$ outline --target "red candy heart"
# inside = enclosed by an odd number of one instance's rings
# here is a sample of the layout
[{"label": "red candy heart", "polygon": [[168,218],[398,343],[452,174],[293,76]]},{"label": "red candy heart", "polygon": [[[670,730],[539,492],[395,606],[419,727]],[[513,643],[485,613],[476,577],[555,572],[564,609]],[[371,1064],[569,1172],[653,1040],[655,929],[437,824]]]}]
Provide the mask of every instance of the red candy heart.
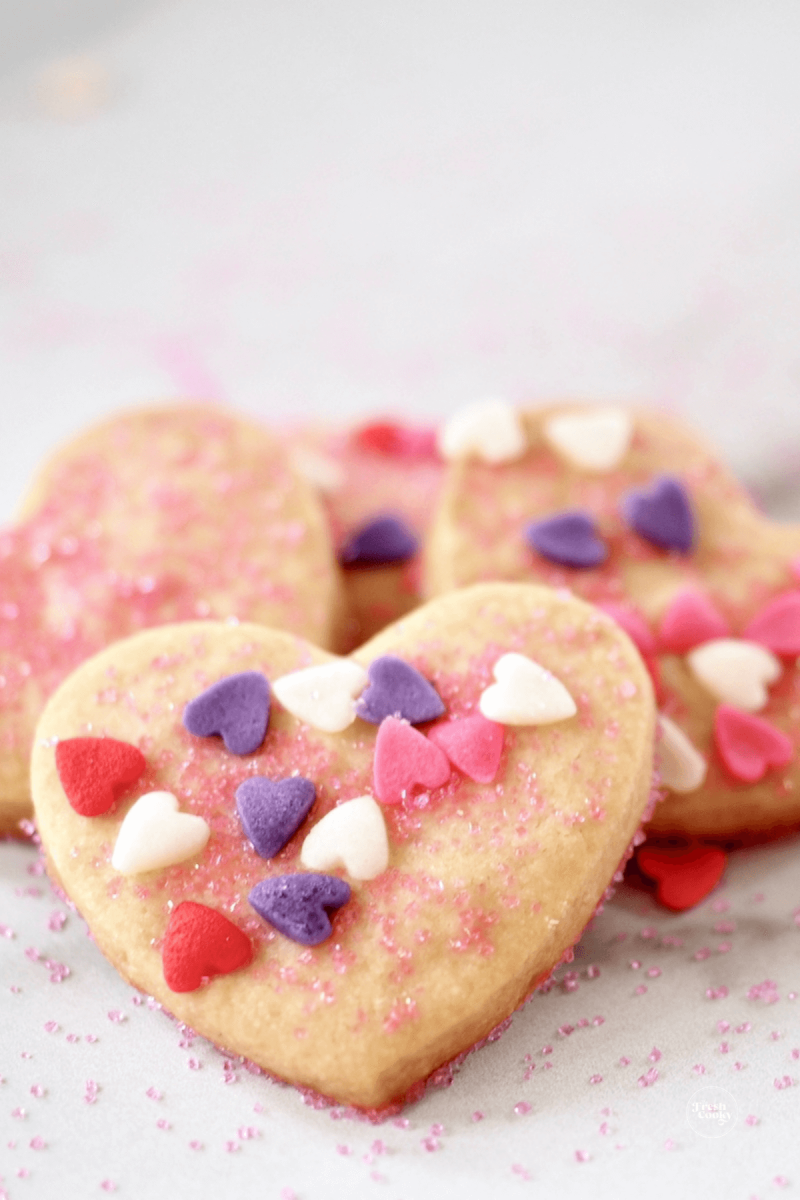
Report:
[{"label": "red candy heart", "polygon": [[678,850],[646,846],[638,851],[637,862],[641,871],[657,883],[656,900],[667,908],[676,912],[685,911],[698,903],[715,888],[722,876],[727,862],[726,852],[718,847],[697,845],[686,849]]},{"label": "red candy heart", "polygon": [[452,764],[471,779],[481,783],[493,782],[499,766],[504,742],[504,730],[503,726],[487,719],[480,713],[463,719],[447,721],[433,726],[429,731],[429,740],[434,743],[445,753]]},{"label": "red candy heart", "polygon": [[446,756],[440,748],[405,721],[388,716],[380,725],[375,745],[373,773],[376,794],[382,803],[390,805],[401,803],[417,787],[433,789],[442,786],[450,777],[450,765]]},{"label": "red candy heart", "polygon": [[714,722],[714,738],[717,750],[724,766],[734,778],[743,782],[754,783],[762,779],[769,769],[787,765],[793,757],[793,744],[788,736],[762,719],[723,703],[717,709]]},{"label": "red candy heart", "polygon": [[745,629],[743,636],[764,645],[776,654],[783,656],[791,656],[800,655],[800,591],[790,591],[777,596],[762,609],[752,620]]},{"label": "red candy heart", "polygon": [[192,901],[184,901],[174,908],[165,932],[162,954],[164,978],[172,992],[186,992],[196,990],[206,978],[232,972],[246,966],[251,962],[253,954],[250,939],[225,916],[208,906]]},{"label": "red candy heart", "polygon": [[684,654],[706,641],[730,636],[731,631],[728,623],[704,593],[696,589],[690,588],[679,592],[665,612],[659,632],[660,649],[662,653]]},{"label": "red candy heart", "polygon": [[138,748],[128,743],[111,738],[78,737],[59,741],[55,750],[55,761],[59,778],[70,805],[81,815],[89,817],[100,816],[110,810],[124,790],[139,779],[146,767],[145,757]]},{"label": "red candy heart", "polygon": [[358,447],[386,457],[413,458],[434,458],[436,454],[436,431],[432,429],[411,427],[388,421],[379,421],[362,426],[354,432],[353,439]]}]

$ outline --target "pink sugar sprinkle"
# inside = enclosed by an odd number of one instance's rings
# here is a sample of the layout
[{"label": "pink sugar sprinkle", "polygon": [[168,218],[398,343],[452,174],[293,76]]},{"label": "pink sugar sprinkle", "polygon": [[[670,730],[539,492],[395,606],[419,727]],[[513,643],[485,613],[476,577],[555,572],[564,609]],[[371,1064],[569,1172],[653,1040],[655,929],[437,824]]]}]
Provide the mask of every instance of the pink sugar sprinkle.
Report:
[{"label": "pink sugar sprinkle", "polygon": [[107,1015],[109,1020],[113,1023],[120,1024],[128,1020],[127,1016],[119,1010],[110,1010]]},{"label": "pink sugar sprinkle", "polygon": [[774,1177],[773,1182],[776,1186],[784,1188],[789,1186],[789,1180],[786,1176],[778,1175]]},{"label": "pink sugar sprinkle", "polygon": [[677,1149],[677,1143],[669,1138],[665,1140],[664,1147],[665,1150],[670,1151]]},{"label": "pink sugar sprinkle", "polygon": [[511,1171],[526,1181],[530,1181],[532,1177],[529,1171],[525,1167],[520,1164],[512,1164]]},{"label": "pink sugar sprinkle", "polygon": [[692,1067],[692,1071],[696,1074],[701,1075],[706,1073],[706,1067],[702,1064],[696,1064]]},{"label": "pink sugar sprinkle", "polygon": [[771,1041],[775,1041],[780,1040],[784,1035],[780,1032],[776,1031],[772,1031],[769,1036]]},{"label": "pink sugar sprinkle", "polygon": [[532,1109],[531,1104],[525,1101],[521,1101],[516,1104],[513,1110],[516,1115],[527,1115]]},{"label": "pink sugar sprinkle", "polygon": [[603,1076],[599,1074],[590,1075],[588,1083],[592,1084],[600,1084],[603,1080]]},{"label": "pink sugar sprinkle", "polygon": [[189,1057],[187,1064],[188,1068],[192,1070],[198,1070],[202,1068],[202,1062],[194,1057]]},{"label": "pink sugar sprinkle", "polygon": [[16,932],[8,926],[4,924],[0,924],[0,936],[10,940],[14,939],[16,936]]},{"label": "pink sugar sprinkle", "polygon": [[436,1152],[441,1146],[439,1140],[433,1137],[424,1137],[420,1143],[427,1152]]},{"label": "pink sugar sprinkle", "polygon": [[239,1151],[240,1147],[239,1143],[232,1141],[228,1141],[224,1143],[226,1152],[231,1153],[235,1153]]},{"label": "pink sugar sprinkle", "polygon": [[710,956],[711,952],[708,947],[704,947],[695,952],[692,958],[696,961],[704,961]]},{"label": "pink sugar sprinkle", "polygon": [[793,1048],[791,1051],[791,1057],[796,1060],[800,1058],[800,1048]]},{"label": "pink sugar sprinkle", "polygon": [[745,1124],[751,1127],[758,1125],[760,1122],[760,1118],[752,1114],[748,1114],[745,1119]]},{"label": "pink sugar sprinkle", "polygon": [[736,1032],[738,1033],[749,1032],[752,1028],[752,1023],[748,1021],[736,1026]]},{"label": "pink sugar sprinkle", "polygon": [[257,1101],[253,1107],[253,1111],[259,1115],[265,1111],[264,1107],[261,1103]]},{"label": "pink sugar sprinkle", "polygon": [[257,1139],[260,1135],[260,1131],[254,1127],[250,1126],[246,1127],[242,1126],[237,1130],[237,1134],[241,1141],[245,1141]]},{"label": "pink sugar sprinkle", "polygon": [[742,1063],[738,1061],[737,1060],[734,1064],[734,1068],[738,1071],[742,1070],[745,1068],[745,1064]]},{"label": "pink sugar sprinkle", "polygon": [[652,1067],[637,1080],[638,1085],[643,1088],[651,1086],[656,1082],[659,1077],[659,1071],[654,1067]]},{"label": "pink sugar sprinkle", "polygon": [[724,941],[719,943],[717,947],[717,952],[721,954],[728,953],[732,948],[732,943],[728,941]]},{"label": "pink sugar sprinkle", "polygon": [[587,979],[595,979],[599,977],[601,973],[601,971],[599,967],[595,965],[591,965],[586,968],[585,973]]},{"label": "pink sugar sprinkle", "polygon": [[719,1052],[725,1054],[729,1053],[731,1049],[730,1043],[724,1041],[720,1043]]},{"label": "pink sugar sprinkle", "polygon": [[599,1133],[604,1136],[608,1136],[611,1132],[611,1128],[608,1123],[604,1121],[599,1127]]},{"label": "pink sugar sprinkle", "polygon": [[477,1110],[472,1113],[471,1118],[473,1122],[477,1122],[484,1119],[485,1115],[481,1110]]},{"label": "pink sugar sprinkle", "polygon": [[605,1018],[600,1015],[596,1015],[592,1020],[592,1026],[599,1027],[605,1023]]},{"label": "pink sugar sprinkle", "polygon": [[60,1028],[59,1024],[53,1020],[45,1022],[44,1027],[45,1031],[52,1033],[59,1032]]},{"label": "pink sugar sprinkle", "polygon": [[165,1118],[159,1118],[156,1123],[157,1128],[164,1130],[171,1130],[171,1125]]},{"label": "pink sugar sprinkle", "polygon": [[619,1065],[625,1067],[630,1064],[632,1060],[626,1056],[622,1056],[619,1060]]},{"label": "pink sugar sprinkle", "polygon": [[641,995],[646,994],[648,989],[646,985],[641,984],[637,986],[634,990],[634,995]]},{"label": "pink sugar sprinkle", "polygon": [[729,900],[722,898],[718,898],[712,903],[711,907],[714,912],[720,913],[728,911],[732,905]]},{"label": "pink sugar sprinkle", "polygon": [[61,910],[55,910],[50,916],[48,920],[48,928],[52,931],[58,932],[62,930],[67,920],[67,914]]},{"label": "pink sugar sprinkle", "polygon": [[67,1042],[72,1044],[76,1043],[80,1041],[80,1036],[73,1033],[68,1033],[66,1037]]},{"label": "pink sugar sprinkle", "polygon": [[761,983],[754,985],[747,991],[747,998],[750,1000],[760,1000],[767,1004],[772,1004],[778,1002],[780,998],[777,988],[777,984],[774,981],[766,980]]},{"label": "pink sugar sprinkle", "polygon": [[630,960],[629,967],[634,970],[637,970],[641,968],[641,961],[637,960]]},{"label": "pink sugar sprinkle", "polygon": [[646,972],[647,976],[651,978],[656,978],[662,975],[662,970],[658,967],[651,967]]},{"label": "pink sugar sprinkle", "polygon": [[657,932],[653,926],[648,926],[643,928],[640,932],[640,938],[647,940],[655,938],[657,936]]},{"label": "pink sugar sprinkle", "polygon": [[293,1189],[288,1187],[284,1187],[281,1191],[280,1196],[280,1200],[297,1200],[297,1196]]},{"label": "pink sugar sprinkle", "polygon": [[95,1104],[100,1086],[93,1080],[90,1079],[86,1081],[86,1088],[84,1098],[85,1103],[90,1104]]},{"label": "pink sugar sprinkle", "polygon": [[90,1034],[85,1035],[85,1041],[90,1044],[96,1044],[99,1040],[98,1036],[90,1033]]},{"label": "pink sugar sprinkle", "polygon": [[718,1032],[723,1033],[727,1032],[731,1029],[730,1023],[726,1020],[722,1019],[717,1022],[717,1028]]},{"label": "pink sugar sprinkle", "polygon": [[574,1026],[568,1024],[564,1024],[558,1028],[557,1033],[563,1037],[567,1037],[571,1035],[574,1031]]},{"label": "pink sugar sprinkle", "polygon": [[35,1135],[31,1140],[29,1144],[31,1149],[36,1150],[42,1150],[46,1148],[46,1144],[43,1138],[39,1135]]},{"label": "pink sugar sprinkle", "polygon": [[707,988],[705,991],[706,998],[713,1000],[721,999],[727,997],[729,993],[729,989],[724,984],[717,988]]},{"label": "pink sugar sprinkle", "polygon": [[22,1107],[18,1107],[12,1110],[11,1115],[16,1119],[25,1119],[27,1116],[27,1110]]},{"label": "pink sugar sprinkle", "polygon": [[734,932],[736,929],[736,925],[735,921],[730,920],[718,921],[714,926],[714,932],[721,934],[728,934]]},{"label": "pink sugar sprinkle", "polygon": [[159,1101],[163,1098],[163,1092],[151,1085],[146,1091],[146,1096],[152,1100]]},{"label": "pink sugar sprinkle", "polygon": [[399,1117],[394,1119],[392,1123],[395,1127],[399,1128],[406,1129],[410,1128],[411,1123],[409,1119],[404,1117]]},{"label": "pink sugar sprinkle", "polygon": [[654,1046],[648,1056],[649,1061],[654,1063],[659,1061],[662,1057],[662,1052],[658,1048]]},{"label": "pink sugar sprinkle", "polygon": [[779,1090],[783,1090],[793,1086],[793,1080],[789,1075],[785,1075],[779,1079],[780,1078],[775,1078],[774,1083],[774,1087]]},{"label": "pink sugar sprinkle", "polygon": [[30,1088],[30,1093],[34,1096],[38,1098],[43,1097],[46,1093],[46,1089],[40,1084],[33,1084]]},{"label": "pink sugar sprinkle", "polygon": [[117,1185],[113,1180],[106,1179],[101,1182],[100,1186],[102,1190],[109,1193],[117,1191]]},{"label": "pink sugar sprinkle", "polygon": [[542,1056],[546,1056],[552,1054],[553,1050],[552,1045],[546,1045],[541,1049],[540,1053]]},{"label": "pink sugar sprinkle", "polygon": [[591,1157],[588,1151],[582,1150],[575,1150],[574,1155],[576,1162],[582,1163],[590,1161]]},{"label": "pink sugar sprinkle", "polygon": [[194,1139],[188,1143],[190,1148],[196,1151],[203,1150],[203,1143],[198,1140]]}]

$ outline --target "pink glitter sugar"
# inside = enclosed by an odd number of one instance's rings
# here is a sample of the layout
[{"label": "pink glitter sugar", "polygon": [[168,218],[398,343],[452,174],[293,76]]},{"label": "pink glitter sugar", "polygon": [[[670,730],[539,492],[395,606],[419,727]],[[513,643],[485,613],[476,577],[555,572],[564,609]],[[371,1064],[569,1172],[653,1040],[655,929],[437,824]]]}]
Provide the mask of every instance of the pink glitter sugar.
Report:
[{"label": "pink glitter sugar", "polygon": [[696,1064],[692,1067],[692,1071],[696,1074],[701,1075],[706,1073],[706,1067],[702,1064]]},{"label": "pink glitter sugar", "polygon": [[119,1010],[110,1010],[107,1015],[109,1020],[113,1023],[120,1024],[127,1021],[127,1016]]},{"label": "pink glitter sugar", "polygon": [[513,1110],[516,1115],[525,1115],[531,1112],[532,1108],[531,1104],[525,1101],[521,1101],[516,1104]]},{"label": "pink glitter sugar", "polygon": [[528,1169],[520,1164],[512,1164],[511,1171],[525,1181],[530,1181],[532,1177]]},{"label": "pink glitter sugar", "polygon": [[582,1150],[575,1150],[574,1155],[576,1162],[583,1163],[590,1161],[591,1157],[588,1151]]},{"label": "pink glitter sugar", "polygon": [[760,1000],[767,1004],[772,1004],[778,1002],[780,998],[777,988],[777,984],[774,981],[766,980],[761,983],[754,985],[747,991],[747,998],[750,1000]]},{"label": "pink glitter sugar", "polygon": [[603,1080],[603,1076],[599,1074],[590,1075],[588,1083],[592,1084],[600,1084]]},{"label": "pink glitter sugar", "polygon": [[473,1122],[478,1122],[484,1119],[485,1115],[482,1111],[478,1110],[472,1113],[471,1118]]},{"label": "pink glitter sugar", "polygon": [[659,1079],[659,1071],[654,1067],[652,1067],[636,1081],[641,1088],[652,1086]]},{"label": "pink glitter sugar", "polygon": [[779,1090],[783,1090],[793,1086],[793,1079],[788,1075],[784,1075],[783,1077],[774,1079],[774,1087]]},{"label": "pink glitter sugar", "polygon": [[117,1184],[111,1180],[107,1179],[102,1181],[100,1185],[101,1189],[109,1193],[117,1191]]},{"label": "pink glitter sugar", "polygon": [[662,1053],[655,1045],[648,1056],[649,1061],[655,1063],[659,1061],[662,1057]]},{"label": "pink glitter sugar", "polygon": [[31,1149],[36,1150],[42,1150],[46,1148],[46,1144],[44,1140],[40,1135],[36,1135],[31,1140],[29,1144]]},{"label": "pink glitter sugar", "polygon": [[748,1114],[745,1119],[745,1124],[751,1127],[758,1125],[760,1122],[760,1118],[752,1114]]},{"label": "pink glitter sugar", "polygon": [[62,930],[67,920],[67,914],[60,910],[55,910],[50,916],[48,920],[48,928],[52,931],[57,932]]},{"label": "pink glitter sugar", "polygon": [[53,1020],[45,1022],[44,1027],[45,1031],[51,1033],[55,1033],[60,1031],[60,1027],[58,1023]]},{"label": "pink glitter sugar", "polygon": [[727,997],[729,993],[729,989],[724,984],[717,988],[707,988],[705,991],[706,998],[713,1000],[722,999]]}]

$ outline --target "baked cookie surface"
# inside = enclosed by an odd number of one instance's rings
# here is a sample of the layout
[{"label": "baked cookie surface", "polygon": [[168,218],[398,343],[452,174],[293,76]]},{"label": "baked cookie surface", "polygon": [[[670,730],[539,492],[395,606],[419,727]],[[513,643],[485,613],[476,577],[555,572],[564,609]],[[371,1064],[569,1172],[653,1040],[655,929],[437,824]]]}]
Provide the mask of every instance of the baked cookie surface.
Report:
[{"label": "baked cookie surface", "polygon": [[[532,586],[499,584],[478,587],[434,601],[392,626],[347,660],[338,660],[295,636],[254,626],[194,622],[147,631],[110,647],[80,667],[50,699],[37,731],[32,767],[36,819],[52,872],[85,917],[100,948],[127,978],[209,1039],[296,1084],[368,1109],[413,1097],[431,1072],[477,1043],[515,1009],[570,948],[603,897],[638,829],[650,796],[654,707],[650,680],[632,644],[611,619],[578,601]],[[81,790],[92,773],[72,769],[97,743],[118,765],[98,775],[98,787],[117,786],[117,806],[89,817]],[[200,850],[190,848],[170,865],[141,870],[154,846],[170,841],[176,816],[206,823],[209,837]],[[319,683],[303,692],[297,673],[327,664],[340,678],[356,706],[348,717],[326,701],[320,717]],[[142,799],[171,809],[167,822],[154,824],[138,851],[120,829]],[[258,677],[268,679],[272,695],[263,742],[245,754],[227,748],[253,716],[264,717]],[[312,807],[288,809],[300,803],[303,780],[314,787]],[[330,936],[317,937],[324,909],[333,922]],[[286,844],[273,854],[276,819]],[[316,724],[292,715],[304,705]],[[193,919],[218,927],[201,934]]]},{"label": "baked cookie surface", "polygon": [[[664,753],[671,758],[663,777],[672,790],[654,812],[649,829],[660,834],[732,838],[771,833],[800,823],[800,671],[800,529],[772,523],[759,512],[748,494],[698,437],[661,413],[560,404],[514,413],[518,444],[509,439],[509,458],[487,463],[474,452],[456,453],[448,469],[429,539],[425,567],[425,587],[430,596],[489,578],[539,582],[569,590],[614,612],[633,636],[657,677]],[[742,706],[742,689],[764,685],[763,702]],[[744,746],[746,762],[737,759],[736,748]]]},{"label": "baked cookie surface", "polygon": [[291,630],[329,646],[339,597],[339,578],[326,521],[311,487],[293,471],[279,443],[259,425],[210,405],[184,404],[125,413],[87,431],[59,450],[40,472],[24,502],[21,523],[0,534],[0,831],[13,831],[18,820],[29,813],[28,762],[33,730],[46,698],[70,669],[108,643],[148,626],[192,618],[246,618]]}]

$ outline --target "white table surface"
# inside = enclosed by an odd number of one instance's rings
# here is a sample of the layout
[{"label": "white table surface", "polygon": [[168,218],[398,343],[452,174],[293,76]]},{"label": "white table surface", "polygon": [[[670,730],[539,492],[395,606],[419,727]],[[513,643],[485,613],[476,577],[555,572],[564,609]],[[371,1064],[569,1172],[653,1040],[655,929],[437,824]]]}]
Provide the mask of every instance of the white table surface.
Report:
[{"label": "white table surface", "polygon": [[[57,441],[117,407],[168,395],[208,395],[276,420],[399,412],[429,420],[486,391],[518,400],[564,394],[651,402],[693,418],[779,515],[800,511],[800,10],[795,3],[494,3],[261,3],[254,0],[75,2],[72,23],[56,0],[35,0],[0,11],[0,515],[9,520],[31,470]],[[135,998],[96,952],[78,917],[48,922],[64,906],[50,892],[30,847],[0,845],[0,1186],[10,1198],[102,1195],[104,1180],[126,1197],[249,1195],[282,1198],[535,1195],[767,1197],[800,1187],[797,1127],[800,1042],[800,883],[797,839],[734,855],[724,888],[693,913],[673,917],[625,887],[580,944],[578,989],[536,996],[502,1039],[471,1057],[453,1083],[380,1128],[304,1107],[298,1094],[235,1068],[227,1085],[222,1057],[202,1041],[184,1048],[176,1025]],[[37,93],[69,51],[109,87],[83,119],[58,119]],[[700,1087],[714,1087],[735,1116],[730,1132],[711,1140],[686,1121]],[[44,960],[68,964],[70,976],[52,984]],[[606,1020],[560,1037],[558,1027],[598,1016]],[[646,1088],[636,1082],[653,1066],[659,1078]]]}]

